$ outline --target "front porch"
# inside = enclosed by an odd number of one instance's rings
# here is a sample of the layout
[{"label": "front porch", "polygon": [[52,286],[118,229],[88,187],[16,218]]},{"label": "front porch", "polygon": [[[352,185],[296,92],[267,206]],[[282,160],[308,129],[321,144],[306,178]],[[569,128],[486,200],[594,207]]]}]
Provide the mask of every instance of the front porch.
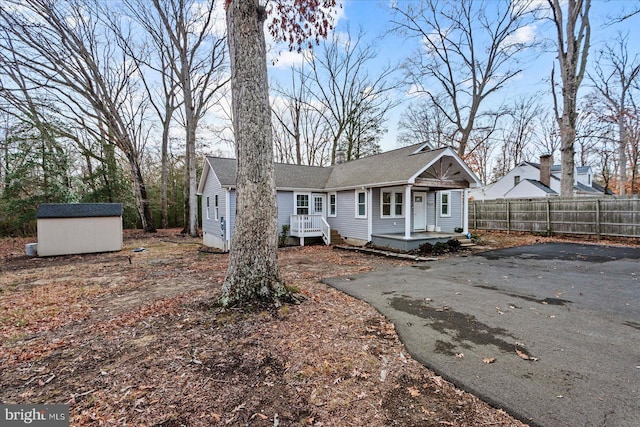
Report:
[{"label": "front porch", "polygon": [[425,243],[429,243],[433,245],[438,242],[446,243],[448,241],[454,238],[465,238],[464,234],[458,233],[436,232],[424,232],[412,232],[408,238],[402,233],[371,234],[371,240],[372,244],[378,247],[384,247],[407,252],[418,248]]},{"label": "front porch", "polygon": [[326,245],[329,245],[331,240],[331,228],[323,216],[324,215],[312,214],[303,214],[301,215],[290,215],[290,230],[289,235],[293,237],[298,237],[301,246],[304,246],[305,238],[317,237],[321,237],[323,241]]}]

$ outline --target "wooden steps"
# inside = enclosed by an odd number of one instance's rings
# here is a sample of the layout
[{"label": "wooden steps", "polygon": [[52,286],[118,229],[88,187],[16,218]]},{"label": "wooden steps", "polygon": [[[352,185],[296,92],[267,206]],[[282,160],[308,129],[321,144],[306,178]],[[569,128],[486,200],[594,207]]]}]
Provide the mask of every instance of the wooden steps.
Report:
[{"label": "wooden steps", "polygon": [[464,248],[466,248],[476,246],[476,244],[470,239],[465,238],[463,239],[458,238],[457,240],[461,243],[461,247]]},{"label": "wooden steps", "polygon": [[338,231],[334,229],[331,229],[330,244],[335,245],[340,245],[344,244],[344,241]]}]

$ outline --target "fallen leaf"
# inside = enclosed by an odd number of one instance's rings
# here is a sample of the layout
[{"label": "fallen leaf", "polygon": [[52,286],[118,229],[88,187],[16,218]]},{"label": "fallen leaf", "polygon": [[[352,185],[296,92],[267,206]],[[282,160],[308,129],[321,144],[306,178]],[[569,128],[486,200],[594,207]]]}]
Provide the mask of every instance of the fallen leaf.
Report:
[{"label": "fallen leaf", "polygon": [[487,358],[483,358],[483,362],[487,364],[490,364],[495,362],[496,360],[495,358],[491,357]]},{"label": "fallen leaf", "polygon": [[462,353],[457,353],[455,356],[458,358],[462,359],[463,357],[464,359],[464,354]]},{"label": "fallen leaf", "polygon": [[527,354],[520,350],[516,347],[515,350],[517,355],[524,360],[531,361],[537,361],[538,359],[539,358],[533,357]]},{"label": "fallen leaf", "polygon": [[407,389],[409,393],[412,397],[417,397],[421,394],[418,388],[411,386],[413,387],[408,387]]}]

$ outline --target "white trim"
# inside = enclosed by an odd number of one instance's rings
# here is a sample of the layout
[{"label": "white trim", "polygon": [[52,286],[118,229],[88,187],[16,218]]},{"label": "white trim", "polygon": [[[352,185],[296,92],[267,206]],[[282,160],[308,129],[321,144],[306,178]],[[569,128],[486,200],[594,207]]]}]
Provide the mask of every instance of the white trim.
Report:
[{"label": "white trim", "polygon": [[416,172],[413,176],[409,178],[408,183],[415,184],[415,181],[419,176],[436,162],[446,155],[453,157],[462,168],[474,182],[469,183],[470,187],[477,187],[482,186],[482,183],[472,170],[465,163],[454,150],[448,147],[446,149],[424,166]]},{"label": "white trim", "polygon": [[371,242],[372,238],[373,228],[373,215],[372,211],[373,207],[373,188],[369,188],[367,191],[367,212],[371,212],[371,213],[368,217],[368,225],[367,242]]},{"label": "white trim", "polygon": [[[225,213],[226,217],[225,221],[225,239],[223,240],[230,241],[231,239],[231,216],[230,195],[230,191],[228,188],[225,192]],[[226,250],[230,250],[230,245],[226,249]]]},{"label": "white trim", "polygon": [[[397,188],[380,188],[380,219],[403,218],[405,217],[406,210],[405,195],[405,191],[401,189]],[[389,207],[390,209],[390,215],[384,215],[383,210],[383,193],[388,193],[391,195]],[[396,214],[396,208],[398,205],[396,202],[396,195],[398,194],[402,195],[403,201],[400,205],[402,209],[402,213],[400,215]]]},{"label": "white trim", "polygon": [[463,214],[462,223],[463,233],[466,234],[468,233],[469,208],[469,189],[464,189],[462,193],[463,210]]},{"label": "white trim", "polygon": [[298,209],[297,196],[299,195],[303,196],[307,196],[308,205],[307,206],[307,213],[305,214],[311,214],[312,210],[312,205],[311,207],[312,199],[312,193],[310,192],[293,192],[293,213],[297,215],[299,215]]},{"label": "white trim", "polygon": [[[367,190],[366,189],[362,189],[360,190],[355,190],[354,192],[355,210],[354,215],[355,213],[355,218],[360,218],[364,219],[367,218],[368,210],[368,199],[369,199]],[[364,204],[365,210],[364,215],[360,215],[359,210],[360,205],[359,200],[359,194],[364,194],[365,196]]]},{"label": "white trim", "polygon": [[[327,216],[330,217],[337,217],[337,207],[338,205],[337,200],[338,202],[337,192],[333,191],[335,192],[331,192],[327,193],[327,208],[328,206],[327,212]],[[331,212],[331,197],[334,196],[334,200],[335,200],[334,206],[335,210],[333,214]]]},{"label": "white trim", "polygon": [[[411,190],[412,186],[408,184],[405,188],[405,195],[404,197],[406,201],[406,205],[405,212],[411,212],[412,198],[411,200],[412,195]],[[411,235],[411,220],[412,215],[408,213],[405,216],[405,239],[410,239]]]},{"label": "white trim", "polygon": [[206,215],[205,216],[208,221],[210,218],[210,196],[206,196],[205,199],[205,211]]},{"label": "white trim", "polygon": [[[451,217],[452,204],[451,195],[452,191],[439,191],[438,194],[439,207],[438,208],[438,216],[443,217]],[[443,204],[442,199],[444,195],[447,195],[447,213],[443,213]]]}]

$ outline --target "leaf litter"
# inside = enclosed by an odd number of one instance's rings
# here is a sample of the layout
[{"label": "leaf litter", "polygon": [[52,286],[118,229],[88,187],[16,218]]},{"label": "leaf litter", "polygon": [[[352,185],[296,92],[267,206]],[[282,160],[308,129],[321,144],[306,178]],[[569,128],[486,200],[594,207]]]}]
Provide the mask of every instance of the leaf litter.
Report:
[{"label": "leaf litter", "polygon": [[[338,251],[322,246],[283,248],[279,253],[282,275],[308,299],[302,304],[265,311],[222,310],[214,304],[226,271],[227,255],[198,251],[200,240],[178,234],[178,230],[162,230],[151,236],[138,231],[126,231],[123,253],[77,255],[51,258],[30,258],[23,255],[26,239],[0,239],[0,386],[0,400],[5,403],[69,403],[72,426],[124,425],[170,426],[251,425],[383,426],[394,425],[518,426],[523,424],[502,411],[458,389],[408,356],[391,323],[368,305],[320,283],[323,277],[346,275],[404,264],[408,262]],[[144,246],[144,252],[131,252]]]}]

